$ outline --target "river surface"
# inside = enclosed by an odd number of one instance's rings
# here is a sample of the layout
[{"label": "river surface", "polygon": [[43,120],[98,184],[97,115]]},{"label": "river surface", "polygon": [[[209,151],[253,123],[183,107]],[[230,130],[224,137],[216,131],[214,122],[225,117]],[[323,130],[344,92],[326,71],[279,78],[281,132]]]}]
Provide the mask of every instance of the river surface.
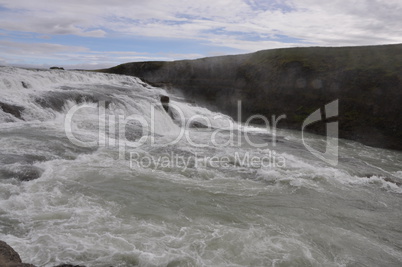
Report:
[{"label": "river surface", "polygon": [[[299,132],[255,127],[234,122],[227,116],[187,102],[177,94],[150,86],[133,77],[88,72],[31,70],[6,67],[0,67],[0,220],[0,238],[16,249],[24,262],[46,267],[67,263],[98,267],[115,266],[394,266],[402,266],[402,152],[368,147],[352,141],[339,140],[338,164],[329,164],[308,151],[306,145],[319,151],[325,151],[325,137],[305,133],[303,140]],[[160,95],[170,96],[169,111],[165,110],[160,101]]]}]

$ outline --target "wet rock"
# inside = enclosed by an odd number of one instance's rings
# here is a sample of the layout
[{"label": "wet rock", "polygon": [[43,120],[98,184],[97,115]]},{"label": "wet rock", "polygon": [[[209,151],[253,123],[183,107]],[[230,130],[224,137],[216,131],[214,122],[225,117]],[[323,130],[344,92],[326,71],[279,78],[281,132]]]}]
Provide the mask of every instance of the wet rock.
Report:
[{"label": "wet rock", "polygon": [[6,267],[36,267],[35,265],[24,263],[16,263],[14,264],[4,266]]},{"label": "wet rock", "polygon": [[23,121],[22,115],[21,117],[23,110],[24,112],[24,107],[19,106],[6,103],[2,102],[0,102],[0,108],[6,113],[8,113],[19,119],[22,119]]},{"label": "wet rock", "polygon": [[191,123],[190,122],[189,128],[204,129],[210,128],[208,126],[202,123],[195,121]]},{"label": "wet rock", "polygon": [[112,98],[108,96],[101,94],[96,94],[84,92],[70,91],[56,91],[54,92],[49,92],[35,99],[35,102],[44,108],[49,108],[59,112],[61,111],[68,100],[73,101],[77,103],[81,103],[85,102],[96,103],[103,101],[105,102],[105,108],[108,108],[112,102]]},{"label": "wet rock", "polygon": [[53,266],[56,267],[86,267],[84,266],[77,265],[65,264],[60,264],[62,265]]},{"label": "wet rock", "polygon": [[36,162],[42,162],[48,160],[50,160],[46,157],[41,155],[29,154],[21,154],[23,155],[4,153],[0,153],[0,165],[13,164],[18,163],[26,165],[31,165]]},{"label": "wet rock", "polygon": [[21,81],[21,83],[24,89],[25,87],[26,89],[30,87],[31,86],[27,83],[23,81]]},{"label": "wet rock", "polygon": [[0,176],[2,176],[6,178],[15,178],[21,181],[30,181],[39,178],[42,174],[42,170],[34,166],[30,165],[24,165],[26,166],[21,166],[17,168],[7,168],[0,169]]},{"label": "wet rock", "polygon": [[23,168],[17,173],[17,178],[22,181],[30,181],[38,178],[42,175],[42,171],[38,168],[31,166],[27,166]]},{"label": "wet rock", "polygon": [[5,242],[4,241],[0,241],[0,256],[3,261],[8,262],[13,262],[22,263],[22,262],[18,253],[10,246]]},{"label": "wet rock", "polygon": [[21,259],[18,253],[10,246],[5,242],[4,241],[0,241],[0,266],[3,267],[35,267],[34,265],[30,264],[22,263]]},{"label": "wet rock", "polygon": [[[26,263],[22,263],[22,261],[18,253],[10,246],[5,242],[0,240],[0,267],[37,267],[34,265]],[[87,266],[68,264],[62,264],[58,265],[53,267],[85,267]]]},{"label": "wet rock", "polygon": [[384,181],[392,183],[398,186],[399,187],[401,187],[402,186],[402,182],[399,181],[395,179],[393,179],[389,177],[386,177],[385,176]]},{"label": "wet rock", "polygon": [[166,112],[169,112],[169,106],[170,98],[167,96],[162,95],[161,97],[160,95],[160,100],[162,104],[162,105]]}]

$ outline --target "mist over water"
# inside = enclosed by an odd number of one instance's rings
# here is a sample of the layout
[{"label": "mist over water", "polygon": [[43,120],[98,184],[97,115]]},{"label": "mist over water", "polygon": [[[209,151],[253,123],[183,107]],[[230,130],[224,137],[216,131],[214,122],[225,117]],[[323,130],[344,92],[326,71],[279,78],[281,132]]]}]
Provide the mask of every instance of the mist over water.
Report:
[{"label": "mist over water", "polygon": [[[169,92],[148,85],[133,77],[73,71],[40,71],[0,67],[0,237],[18,251],[23,261],[46,267],[65,262],[90,266],[345,266],[402,266],[402,152],[368,147],[355,142],[340,140],[338,165],[334,167],[318,159],[305,148],[298,132],[279,130],[276,145],[272,143],[272,133],[263,128],[240,125],[224,115],[188,103]],[[325,137],[307,134],[304,141],[318,150],[325,149]],[[66,118],[71,114],[70,126],[74,138],[87,146],[74,143],[66,132]],[[169,95],[171,110],[166,112],[160,102],[160,95]],[[245,141],[246,135],[254,143],[269,143],[266,147],[257,148]],[[211,127],[188,127],[195,116],[198,122]],[[104,107],[104,114],[98,112]]]}]

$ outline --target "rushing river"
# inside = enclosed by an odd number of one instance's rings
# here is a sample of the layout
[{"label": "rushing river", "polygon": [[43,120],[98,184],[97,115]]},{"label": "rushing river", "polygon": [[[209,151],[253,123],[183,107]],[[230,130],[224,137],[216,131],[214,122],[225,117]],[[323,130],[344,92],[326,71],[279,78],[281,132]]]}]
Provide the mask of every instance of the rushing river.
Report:
[{"label": "rushing river", "polygon": [[[0,237],[19,252],[23,261],[46,267],[64,263],[71,263],[97,267],[118,266],[402,266],[402,152],[368,147],[352,141],[339,140],[339,160],[336,166],[322,161],[307,150],[304,143],[318,150],[325,148],[325,137],[306,134],[302,140],[299,132],[280,130],[275,134],[272,129],[253,127],[234,122],[229,117],[186,102],[174,93],[150,86],[133,77],[74,71],[47,71],[0,67],[0,215]],[[162,95],[170,97],[169,112],[162,105],[160,99]]]}]

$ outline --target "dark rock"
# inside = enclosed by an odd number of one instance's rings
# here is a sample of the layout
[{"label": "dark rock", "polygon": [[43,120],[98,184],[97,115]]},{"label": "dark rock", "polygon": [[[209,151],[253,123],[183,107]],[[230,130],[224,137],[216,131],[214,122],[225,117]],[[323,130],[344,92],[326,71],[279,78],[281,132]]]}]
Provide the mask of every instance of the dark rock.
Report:
[{"label": "dark rock", "polygon": [[3,267],[35,267],[34,265],[30,264],[22,263],[21,259],[19,255],[13,248],[3,241],[0,241],[0,266]]},{"label": "dark rock", "polygon": [[12,263],[14,264],[5,265],[5,267],[36,267],[35,265],[24,263]]},{"label": "dark rock", "polygon": [[0,102],[0,108],[6,113],[8,113],[19,119],[23,120],[22,115],[23,110],[24,112],[24,107],[19,106],[6,103],[2,102]]},{"label": "dark rock", "polygon": [[39,178],[42,174],[42,170],[36,167],[27,165],[29,166],[25,166],[19,170],[20,171],[14,173],[19,180],[24,181],[30,181]]},{"label": "dark rock", "polygon": [[86,267],[84,266],[76,265],[66,264],[61,264],[53,267]]},{"label": "dark rock", "polygon": [[0,241],[0,255],[1,259],[5,262],[22,263],[22,262],[18,253],[10,246],[5,242],[4,241]]},{"label": "dark rock", "polygon": [[21,181],[30,181],[39,178],[42,174],[42,170],[34,166],[30,165],[24,165],[26,166],[22,166],[17,169],[10,170],[10,169],[5,168],[1,168],[0,171],[1,176],[8,178],[15,178]]},{"label": "dark rock", "polygon": [[[10,246],[5,242],[0,240],[0,267],[36,267],[35,265],[24,263],[22,263],[21,259],[18,253]],[[69,264],[62,264],[55,266],[56,267],[85,267],[85,266]]]},{"label": "dark rock", "polygon": [[62,67],[50,67],[51,70],[64,70],[64,68]]},{"label": "dark rock", "polygon": [[193,122],[191,122],[189,126],[189,128],[205,129],[209,128],[208,126],[202,123],[195,121]]},{"label": "dark rock", "polygon": [[28,83],[26,83],[23,81],[21,81],[22,86],[27,89],[28,88],[30,87]]},{"label": "dark rock", "polygon": [[393,183],[399,187],[400,187],[402,186],[402,182],[399,181],[399,180],[388,177],[386,177],[385,176],[384,181],[388,182]]},{"label": "dark rock", "polygon": [[77,103],[89,102],[94,103],[98,103],[101,101],[105,101],[105,108],[108,108],[112,102],[111,97],[101,94],[85,92],[69,91],[55,91],[53,92],[48,92],[41,96],[35,99],[35,102],[44,108],[49,108],[60,112],[68,100],[73,101]]},{"label": "dark rock", "polygon": [[48,160],[48,158],[44,156],[40,155],[30,154],[21,154],[23,155],[4,153],[0,153],[0,165],[12,164],[17,163],[28,165],[31,165],[36,162],[42,162]]},{"label": "dark rock", "polygon": [[169,106],[170,98],[167,96],[162,95],[161,97],[160,95],[160,100],[162,104],[162,105],[166,112],[169,112]]}]

